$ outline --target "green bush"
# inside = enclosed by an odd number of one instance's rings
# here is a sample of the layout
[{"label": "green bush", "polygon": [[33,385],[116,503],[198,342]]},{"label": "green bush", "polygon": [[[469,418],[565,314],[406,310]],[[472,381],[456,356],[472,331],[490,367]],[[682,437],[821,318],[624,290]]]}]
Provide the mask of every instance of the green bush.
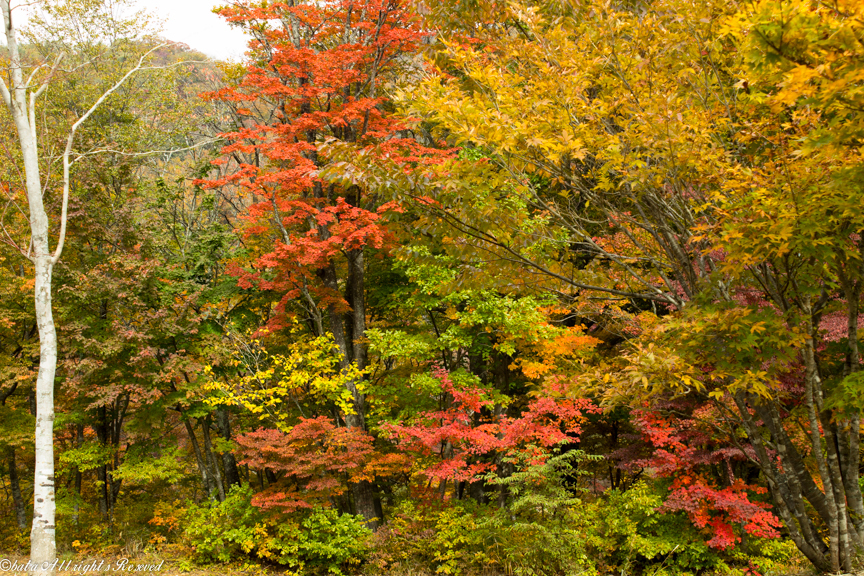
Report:
[{"label": "green bush", "polygon": [[439,574],[459,575],[488,565],[483,535],[478,529],[477,513],[483,513],[482,509],[472,509],[469,502],[436,502],[421,504],[405,499],[390,513],[387,524],[379,530],[374,539],[374,548],[369,561],[375,571],[370,573],[422,573],[433,572]]},{"label": "green bush", "polygon": [[412,571],[430,569],[439,574],[469,574],[496,570],[519,576],[570,576],[592,574],[594,570],[588,557],[576,510],[580,502],[563,484],[564,474],[575,475],[573,463],[586,457],[582,452],[572,452],[552,458],[542,466],[523,466],[506,479],[488,478],[499,486],[503,484],[510,496],[506,510],[494,505],[482,505],[472,500],[440,502],[436,505],[419,506],[405,500],[391,513],[387,526],[376,535],[377,544],[372,560],[380,572],[394,570]]},{"label": "green bush", "polygon": [[589,553],[605,571],[629,573],[688,573],[721,568],[722,559],[719,553],[706,545],[702,536],[682,513],[664,513],[659,510],[663,502],[662,491],[641,481],[623,493],[614,489],[606,493],[604,497],[582,507],[580,522],[584,528]]},{"label": "green bush", "polygon": [[425,506],[403,501],[391,515],[388,524],[376,537],[377,545],[372,559],[379,571],[398,569],[405,571],[427,570],[442,574],[471,574],[494,570],[516,576],[589,576],[597,574],[633,574],[650,576],[704,574],[751,575],[789,566],[797,556],[793,543],[788,541],[748,538],[736,547],[725,551],[711,548],[704,542],[709,536],[693,526],[684,513],[661,510],[668,488],[661,482],[642,481],[625,491],[610,490],[601,497],[575,488],[573,480],[581,475],[580,464],[591,458],[578,450],[554,456],[540,466],[513,461],[515,472],[506,479],[488,478],[497,491],[502,485],[507,494],[507,506],[481,505],[472,500],[450,501]]},{"label": "green bush", "polygon": [[359,518],[320,508],[289,516],[267,513],[251,506],[252,490],[248,487],[234,488],[224,502],[190,507],[185,514],[185,539],[194,547],[196,562],[226,562],[251,558],[281,564],[297,574],[343,574],[367,560],[365,573],[466,575],[500,573],[516,576],[594,576],[598,574],[657,576],[705,574],[752,576],[785,568],[797,558],[794,546],[790,541],[749,538],[734,548],[723,552],[706,546],[706,535],[692,525],[683,513],[662,511],[667,486],[659,482],[642,481],[625,491],[612,490],[600,496],[573,489],[573,479],[579,477],[579,464],[588,457],[573,451],[554,457],[542,465],[516,466],[516,471],[506,479],[496,479],[488,487],[507,492],[507,507],[480,504],[471,499],[418,502],[405,497],[389,512],[387,524],[373,536]]},{"label": "green bush", "polygon": [[490,560],[511,574],[518,576],[565,576],[588,575],[596,573],[595,564],[587,554],[584,529],[581,519],[584,504],[565,480],[580,475],[577,464],[591,458],[580,451],[571,451],[551,457],[539,466],[516,461],[516,471],[508,478],[494,480],[498,484],[504,486],[509,497],[508,508],[502,509],[494,508],[479,525],[489,546]]},{"label": "green bush", "polygon": [[440,511],[437,515],[434,531],[435,535],[431,542],[430,550],[435,568],[436,573],[445,574],[460,574],[465,566],[482,565],[486,563],[487,558],[484,552],[484,544],[482,534],[479,530],[475,517],[471,512],[461,507],[454,507]]},{"label": "green bush", "polygon": [[[279,563],[292,565],[292,553],[316,573],[342,574],[342,567],[360,564],[368,553],[368,542],[371,532],[365,525],[360,517],[349,515],[339,515],[335,510],[317,508],[309,516],[302,520],[299,530],[291,530],[291,539],[281,535],[283,553]],[[291,549],[287,557],[285,553],[286,545]],[[282,524],[280,530],[288,525]]]},{"label": "green bush", "polygon": [[251,552],[256,548],[256,539],[260,538],[260,533],[265,524],[265,519],[259,510],[251,505],[252,490],[247,486],[233,487],[223,502],[200,505],[190,504],[187,508],[184,520],[184,537],[193,548],[196,561],[201,563],[228,562]]},{"label": "green bush", "polygon": [[628,574],[647,574],[653,576],[668,574],[691,574],[709,572],[725,574],[745,574],[760,573],[793,563],[797,553],[793,543],[789,541],[750,538],[732,549],[724,551],[711,548],[705,543],[706,535],[696,528],[683,513],[662,512],[661,508],[666,492],[665,484],[640,482],[624,492],[612,490],[593,502],[585,504],[580,511],[579,522],[584,533],[587,552],[600,571]]},{"label": "green bush", "polygon": [[331,574],[342,575],[344,568],[361,563],[368,553],[368,542],[371,532],[358,517],[338,514],[335,510],[318,508],[307,512],[304,516],[267,514],[251,505],[252,490],[247,486],[233,488],[223,502],[200,506],[192,504],[188,507],[185,518],[184,538],[194,548],[196,561],[200,563],[228,562],[250,556],[288,566],[299,574]]}]

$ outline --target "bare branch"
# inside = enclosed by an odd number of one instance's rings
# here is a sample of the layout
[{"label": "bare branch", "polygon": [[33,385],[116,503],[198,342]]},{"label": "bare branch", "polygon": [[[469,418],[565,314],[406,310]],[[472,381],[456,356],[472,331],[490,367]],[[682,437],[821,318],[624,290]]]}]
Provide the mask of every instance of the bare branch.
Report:
[{"label": "bare branch", "polygon": [[45,67],[45,64],[42,64],[38,66],[32,71],[25,84],[25,89],[29,89],[34,78],[37,72],[41,69]]},{"label": "bare branch", "polygon": [[[49,85],[61,62],[65,56],[65,53],[59,54],[48,75],[39,88],[35,93],[31,94],[31,103],[37,98],[42,95]],[[26,84],[28,88],[33,75],[31,73],[31,77]],[[35,74],[36,70],[32,73]]]},{"label": "bare branch", "polygon": [[11,197],[4,207],[1,215],[0,213],[0,227],[5,235],[7,237],[2,241],[19,251],[22,255],[26,255],[24,251],[17,243],[6,228],[4,222],[6,213],[10,204],[14,204],[20,211],[20,208]]},{"label": "bare branch", "polygon": [[65,241],[67,221],[70,178],[70,158],[77,129],[117,90],[132,76],[138,72],[146,70],[165,69],[196,62],[198,61],[185,61],[166,66],[144,66],[145,60],[154,52],[159,49],[172,44],[168,42],[164,42],[150,49],[139,58],[138,63],[110,88],[104,92],[90,108],[73,124],[68,135],[66,148],[63,155],[63,195],[61,213],[60,230],[57,247],[51,261],[56,264],[62,253]]},{"label": "bare branch", "polygon": [[198,148],[221,141],[218,137],[198,143],[188,147],[165,150],[153,150],[142,152],[129,152],[112,149],[98,149],[79,154],[70,162],[70,166],[76,162],[84,158],[100,154],[110,153],[130,157],[140,157],[157,155],[162,154],[173,154]]}]

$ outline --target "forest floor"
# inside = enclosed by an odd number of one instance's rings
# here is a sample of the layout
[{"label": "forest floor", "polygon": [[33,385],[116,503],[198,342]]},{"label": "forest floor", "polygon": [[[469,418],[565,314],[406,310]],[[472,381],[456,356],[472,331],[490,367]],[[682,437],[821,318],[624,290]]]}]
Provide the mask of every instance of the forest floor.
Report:
[{"label": "forest floor", "polygon": [[[141,575],[150,574],[154,576],[289,576],[297,573],[283,566],[268,566],[253,562],[241,563],[217,564],[202,566],[195,564],[191,559],[169,554],[161,554],[143,552],[128,556],[116,555],[80,554],[60,554],[56,576],[77,576],[119,573]],[[29,576],[26,567],[29,557],[16,553],[8,554],[0,550],[0,576]],[[396,570],[386,570],[387,576],[436,576],[434,570],[402,567]],[[353,576],[378,576],[382,573],[373,567],[363,567]],[[500,572],[489,570],[482,573],[467,574],[464,576],[505,576]],[[778,576],[814,576],[809,574],[777,575]]]},{"label": "forest floor", "polygon": [[[189,558],[177,555],[142,552],[126,556],[113,554],[60,554],[55,575],[60,576],[77,576],[117,573],[160,576],[283,576],[294,575],[295,572],[283,566],[267,566],[255,562],[220,564],[201,566]],[[0,552],[0,576],[28,576],[26,565],[29,559],[25,554]],[[412,569],[388,570],[387,576],[435,576],[434,570]],[[378,576],[377,570],[361,569],[356,576]],[[504,576],[497,572],[490,571],[466,576]]]},{"label": "forest floor", "polygon": [[[263,566],[256,563],[245,563],[221,564],[206,566],[198,566],[190,559],[152,553],[139,553],[130,556],[89,554],[85,555],[60,554],[55,572],[59,576],[72,576],[93,574],[124,573],[142,575],[148,574],[163,576],[281,576],[286,573],[285,568]],[[17,554],[6,554],[0,551],[0,576],[24,576],[28,574],[26,567],[29,557]]]},{"label": "forest floor", "polygon": [[[189,558],[169,553],[137,552],[127,556],[112,554],[101,555],[95,554],[61,554],[55,574],[59,576],[98,575],[96,574],[118,573],[161,576],[286,576],[296,574],[285,566],[267,566],[254,562],[222,564],[203,566],[198,565]],[[28,576],[26,565],[29,557],[19,554],[8,554],[0,551],[0,576]],[[764,576],[818,576],[812,569],[799,566],[789,566],[787,571],[770,572]],[[387,570],[387,576],[436,576],[433,570],[403,568],[398,570]],[[357,576],[378,576],[377,570],[361,569]],[[505,576],[499,572],[491,571],[465,576]],[[864,576],[864,570],[855,574],[839,574],[835,576]]]}]

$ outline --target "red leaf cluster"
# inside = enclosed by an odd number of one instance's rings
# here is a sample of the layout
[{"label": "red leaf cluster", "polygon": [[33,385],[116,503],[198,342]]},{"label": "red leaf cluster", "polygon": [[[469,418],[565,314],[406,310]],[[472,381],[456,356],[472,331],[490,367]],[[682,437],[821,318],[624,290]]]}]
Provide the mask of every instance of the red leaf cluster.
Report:
[{"label": "red leaf cluster", "polygon": [[[751,494],[765,494],[765,488],[747,484],[741,478],[734,478],[730,461],[744,457],[740,449],[719,446],[697,421],[711,416],[711,407],[694,410],[693,418],[666,418],[656,411],[633,411],[634,422],[653,451],[651,456],[636,463],[651,471],[655,476],[673,479],[664,508],[668,510],[678,510],[686,513],[695,526],[706,530],[710,536],[706,543],[713,548],[727,549],[742,539],[735,532],[734,526],[753,536],[770,538],[779,536],[780,520],[769,511],[770,505],[751,500]],[[707,465],[721,465],[727,472],[727,485],[722,486],[706,472]]]},{"label": "red leaf cluster", "polygon": [[437,368],[432,372],[441,384],[441,391],[449,401],[446,409],[422,413],[410,423],[386,425],[385,431],[400,442],[400,448],[425,457],[440,456],[423,471],[430,478],[440,480],[450,479],[471,482],[494,468],[494,455],[532,452],[533,463],[542,463],[548,454],[548,449],[558,444],[577,440],[586,412],[595,412],[599,409],[588,400],[539,396],[532,399],[524,411],[517,417],[509,416],[480,387],[457,388],[443,368]]},{"label": "red leaf cluster", "polygon": [[267,237],[251,264],[236,262],[228,269],[244,288],[258,287],[284,296],[277,312],[284,311],[287,302],[307,291],[322,309],[331,306],[344,310],[348,307],[332,281],[322,281],[320,270],[338,264],[340,255],[370,247],[381,250],[390,238],[381,216],[398,208],[355,186],[338,184],[321,176],[323,167],[333,166],[322,143],[336,140],[372,154],[382,154],[398,162],[413,162],[432,152],[410,137],[402,120],[388,112],[382,86],[417,67],[414,54],[424,36],[411,3],[400,0],[337,0],[325,2],[258,2],[243,0],[218,10],[227,20],[247,26],[255,40],[250,42],[249,63],[240,81],[203,96],[233,106],[237,127],[224,135],[230,142],[222,151],[234,164],[225,177],[200,183],[209,187],[234,186],[251,200],[245,215],[247,238]]},{"label": "red leaf cluster", "polygon": [[256,506],[267,508],[276,507],[288,512],[317,505],[329,505],[330,498],[343,494],[350,484],[396,473],[405,469],[408,463],[406,458],[397,454],[381,454],[375,450],[373,437],[358,428],[337,427],[325,416],[301,420],[287,433],[272,429],[261,429],[236,437],[242,453],[242,463],[260,469],[269,469],[277,475],[278,482],[256,496],[253,502]]}]

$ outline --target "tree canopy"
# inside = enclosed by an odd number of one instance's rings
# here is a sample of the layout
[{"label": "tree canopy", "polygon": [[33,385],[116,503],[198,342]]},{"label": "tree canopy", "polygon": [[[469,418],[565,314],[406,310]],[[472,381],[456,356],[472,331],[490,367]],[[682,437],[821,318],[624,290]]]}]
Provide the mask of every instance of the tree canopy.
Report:
[{"label": "tree canopy", "polygon": [[[298,574],[765,574],[807,564],[824,573],[855,570],[864,553],[864,501],[861,490],[861,300],[864,287],[862,113],[864,7],[857,1],[618,0],[439,0],[233,1],[215,11],[251,38],[242,63],[217,62],[157,36],[145,11],[120,18],[111,1],[52,0],[17,38],[2,0],[10,42],[2,54],[6,107],[0,117],[5,204],[0,252],[0,472],[6,491],[0,550],[33,549],[32,560],[54,559],[54,514],[57,550],[81,555],[138,551],[179,562],[281,565]],[[51,548],[36,546],[50,532]]]}]

